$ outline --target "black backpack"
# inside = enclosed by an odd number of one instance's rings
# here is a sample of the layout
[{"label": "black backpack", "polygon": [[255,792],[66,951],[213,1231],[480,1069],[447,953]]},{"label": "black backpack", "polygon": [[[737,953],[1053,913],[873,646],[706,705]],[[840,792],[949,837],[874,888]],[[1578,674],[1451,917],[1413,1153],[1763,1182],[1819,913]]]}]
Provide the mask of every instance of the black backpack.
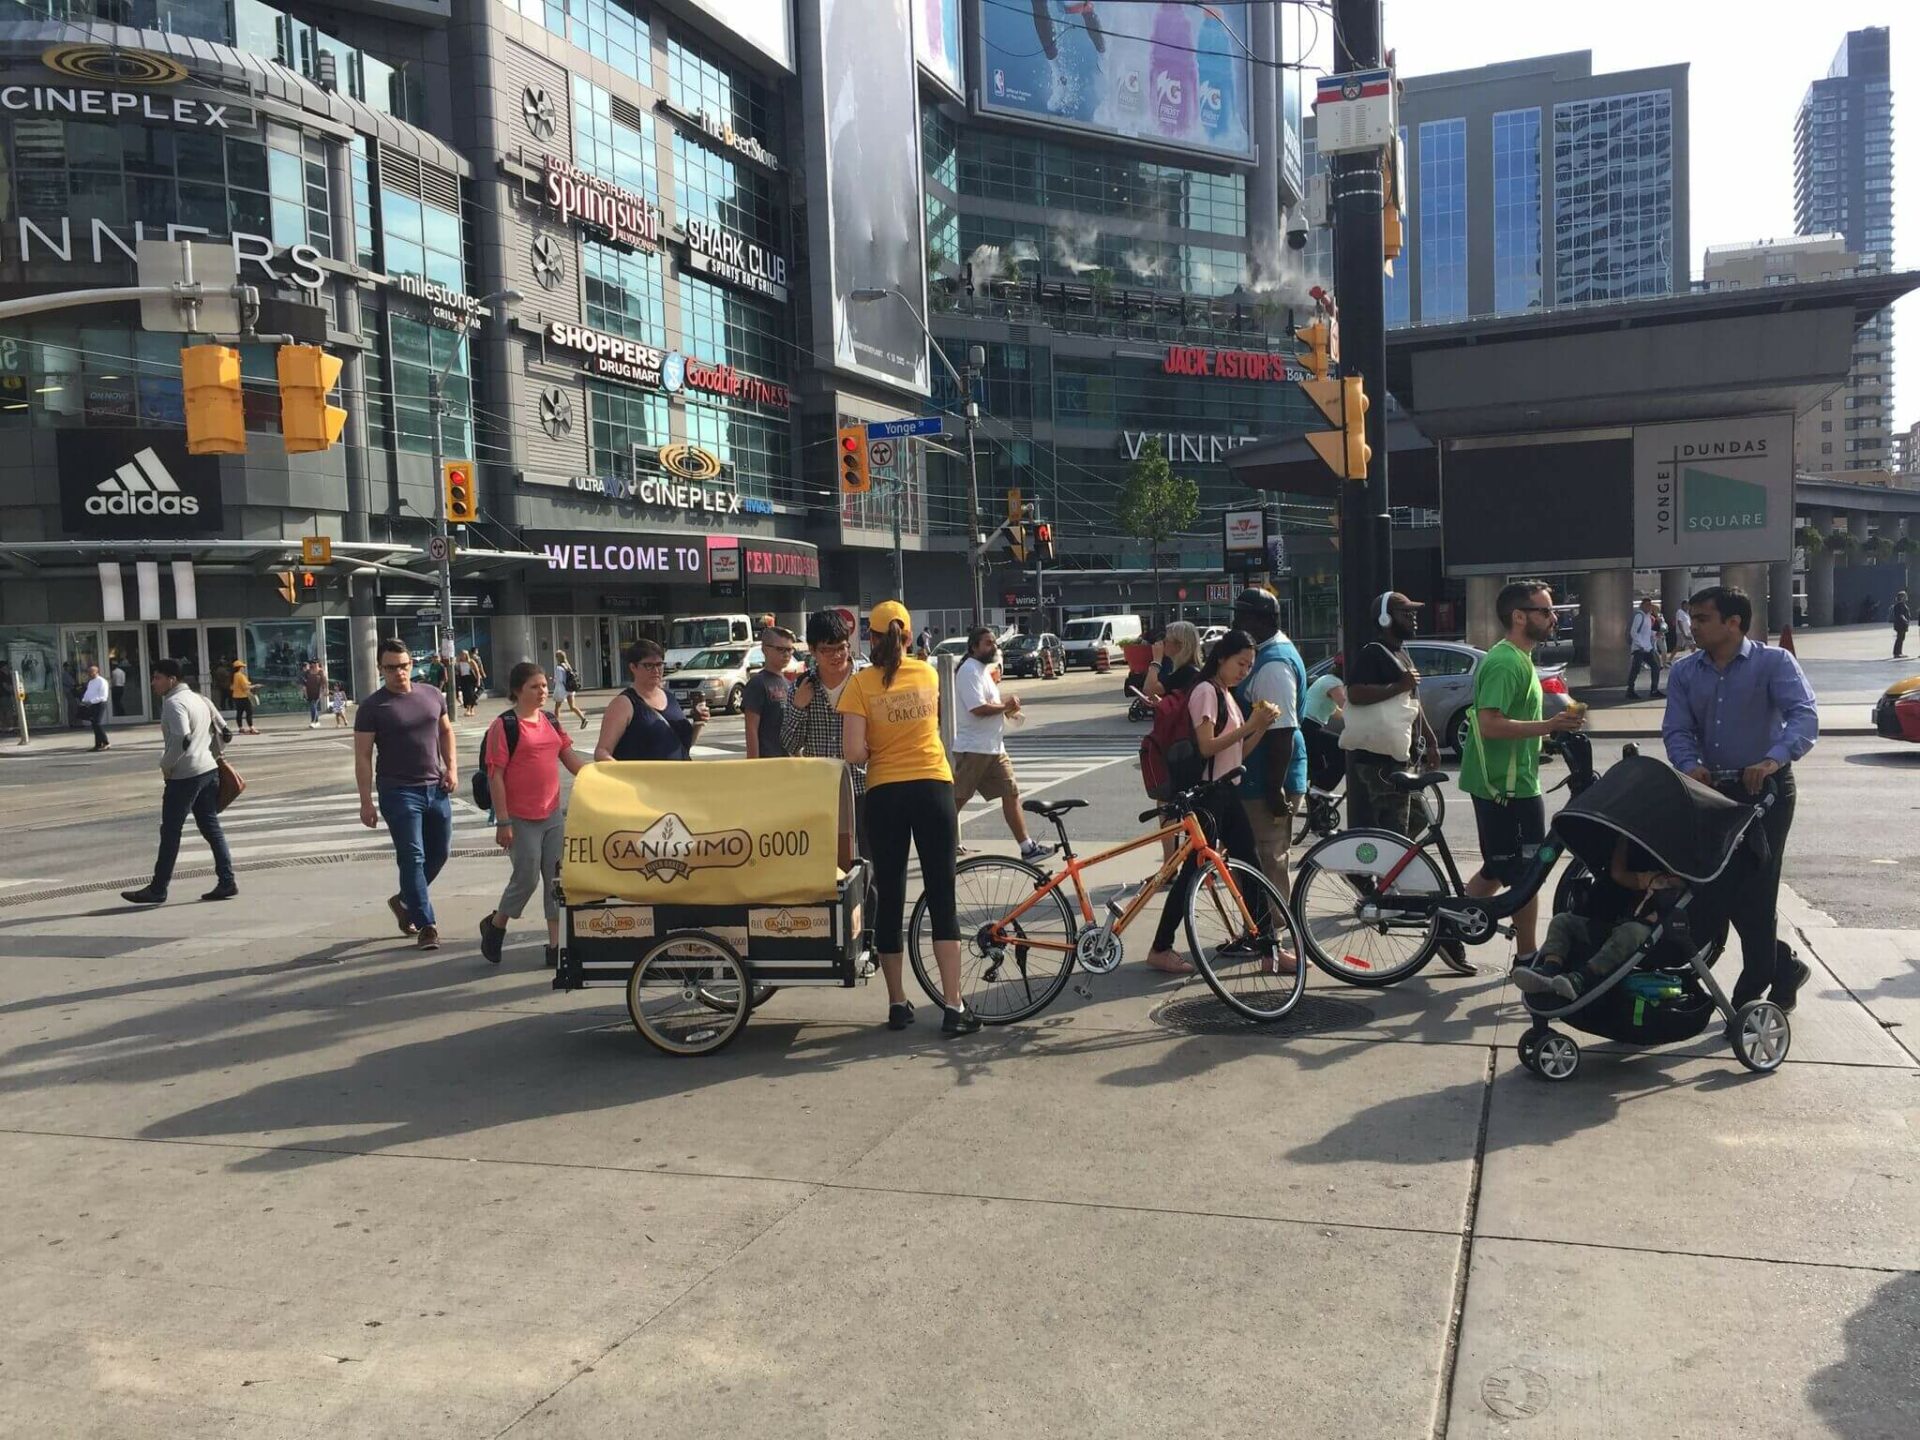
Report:
[{"label": "black backpack", "polygon": [[[485,811],[493,811],[489,777],[484,761],[485,739],[482,740],[482,763],[476,767],[472,776],[472,800],[476,808]],[[502,729],[509,762],[517,745],[520,729],[519,717],[512,709],[501,713],[497,721]]]}]

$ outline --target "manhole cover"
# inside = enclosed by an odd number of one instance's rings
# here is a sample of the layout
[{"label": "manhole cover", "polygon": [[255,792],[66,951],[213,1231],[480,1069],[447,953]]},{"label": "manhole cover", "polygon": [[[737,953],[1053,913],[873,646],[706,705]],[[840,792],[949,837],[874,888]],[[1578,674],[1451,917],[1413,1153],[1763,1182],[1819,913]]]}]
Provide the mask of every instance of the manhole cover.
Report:
[{"label": "manhole cover", "polygon": [[1254,1034],[1284,1036],[1308,1035],[1358,1027],[1371,1019],[1370,1009],[1359,1002],[1307,993],[1284,1019],[1263,1023],[1251,1021],[1228,1009],[1211,991],[1202,989],[1199,993],[1171,1000],[1152,1012],[1152,1019],[1162,1027],[1188,1034]]}]

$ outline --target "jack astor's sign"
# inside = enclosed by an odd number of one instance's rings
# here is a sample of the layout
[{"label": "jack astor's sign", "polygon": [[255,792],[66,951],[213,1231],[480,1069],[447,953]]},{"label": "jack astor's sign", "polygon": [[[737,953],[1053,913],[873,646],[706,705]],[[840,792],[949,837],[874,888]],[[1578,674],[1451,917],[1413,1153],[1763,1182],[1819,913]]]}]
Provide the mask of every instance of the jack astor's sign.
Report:
[{"label": "jack astor's sign", "polygon": [[654,202],[550,154],[545,157],[545,203],[558,213],[563,223],[577,222],[614,243],[632,249],[651,250],[658,249],[661,213]]},{"label": "jack astor's sign", "polygon": [[1269,352],[1185,346],[1173,346],[1167,350],[1163,363],[1163,373],[1222,379],[1239,379],[1285,383],[1304,381],[1310,377],[1293,357]]},{"label": "jack astor's sign", "polygon": [[686,221],[687,261],[690,268],[727,284],[763,295],[783,304],[788,300],[786,257],[711,221],[689,217]]}]

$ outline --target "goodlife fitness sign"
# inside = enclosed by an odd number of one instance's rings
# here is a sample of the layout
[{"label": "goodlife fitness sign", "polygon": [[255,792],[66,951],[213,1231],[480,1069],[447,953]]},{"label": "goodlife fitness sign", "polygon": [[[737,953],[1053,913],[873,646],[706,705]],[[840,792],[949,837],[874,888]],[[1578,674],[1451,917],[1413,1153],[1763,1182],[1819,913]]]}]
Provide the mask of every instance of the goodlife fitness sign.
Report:
[{"label": "goodlife fitness sign", "polygon": [[1278,383],[1296,383],[1311,378],[1290,356],[1261,351],[1214,349],[1203,347],[1173,346],[1168,349],[1163,361],[1163,373],[1207,378],[1251,380]]},{"label": "goodlife fitness sign", "polygon": [[558,214],[563,223],[577,222],[617,244],[630,249],[651,250],[658,249],[661,220],[660,208],[646,198],[592,174],[559,157],[545,155],[545,203]]}]

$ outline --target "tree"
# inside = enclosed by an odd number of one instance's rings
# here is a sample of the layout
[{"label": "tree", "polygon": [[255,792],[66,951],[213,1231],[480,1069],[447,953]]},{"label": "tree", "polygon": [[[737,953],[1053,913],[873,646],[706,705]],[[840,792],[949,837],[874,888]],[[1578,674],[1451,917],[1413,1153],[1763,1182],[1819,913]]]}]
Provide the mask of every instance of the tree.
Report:
[{"label": "tree", "polygon": [[1158,437],[1146,437],[1118,496],[1116,515],[1122,532],[1148,543],[1154,579],[1155,623],[1162,612],[1161,544],[1191,527],[1199,515],[1199,490],[1194,480],[1174,474]]}]

